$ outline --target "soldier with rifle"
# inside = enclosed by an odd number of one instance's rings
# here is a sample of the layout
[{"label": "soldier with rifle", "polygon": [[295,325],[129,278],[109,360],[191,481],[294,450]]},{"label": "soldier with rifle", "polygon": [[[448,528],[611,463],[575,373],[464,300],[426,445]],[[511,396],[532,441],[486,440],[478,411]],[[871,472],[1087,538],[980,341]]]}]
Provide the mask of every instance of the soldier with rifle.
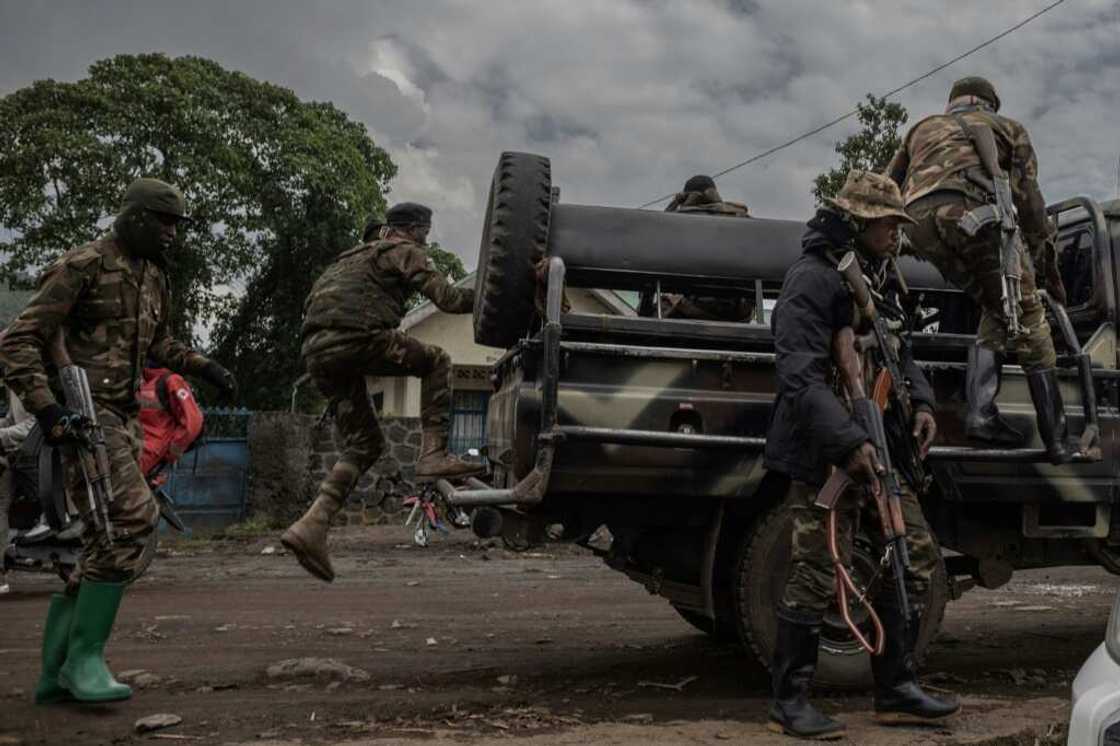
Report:
[{"label": "soldier with rifle", "polygon": [[[35,417],[48,443],[64,446],[66,492],[80,508],[85,527],[81,565],[68,582],[67,592],[52,595],[44,627],[41,676],[33,696],[41,704],[69,701],[104,702],[130,698],[131,688],[114,680],[102,653],[112,630],[126,585],[135,579],[145,549],[157,526],[160,511],[139,467],[143,438],[137,397],[145,359],[202,378],[230,397],[237,391],[233,376],[215,361],[193,351],[169,334],[170,296],[163,256],[175,240],[178,225],[186,216],[186,203],[179,189],[156,179],[137,179],[127,188],[121,209],[109,233],[63,254],[40,277],[37,291],[0,340],[0,363],[5,371],[5,382]],[[64,394],[61,402],[52,389],[52,378]]]},{"label": "soldier with rifle", "polygon": [[982,311],[976,342],[969,352],[966,388],[969,407],[965,433],[974,440],[997,446],[1021,447],[1025,436],[1002,418],[996,405],[1006,351],[1013,350],[1026,373],[1040,437],[1052,463],[1067,463],[1078,449],[1068,437],[1064,406],[1057,379],[1055,350],[1036,278],[1041,276],[1052,301],[1065,303],[1065,292],[1057,265],[1054,234],[1037,181],[1037,159],[1026,130],[1019,122],[998,114],[1001,102],[992,84],[982,77],[967,77],[953,83],[946,112],[922,119],[909,131],[886,171],[902,190],[908,215],[916,222],[907,231],[916,256],[934,263],[944,277],[967,293]]},{"label": "soldier with rifle", "polygon": [[874,600],[877,634],[872,661],[876,718],[882,722],[933,721],[954,714],[960,705],[929,696],[918,684],[913,653],[938,550],[925,521],[917,496],[925,482],[921,461],[935,437],[934,394],[899,333],[906,320],[893,285],[899,225],[908,221],[897,186],[884,176],[852,170],[840,193],[810,220],[803,241],[804,254],[788,270],[773,315],[778,391],[766,445],[765,466],[790,478],[787,500],[793,513],[791,569],[778,611],[778,631],[771,668],[773,696],[769,712],[771,730],[808,738],[840,738],[845,726],[814,708],[807,695],[816,669],[821,623],[833,597],[862,599],[868,590],[855,588],[848,574],[854,537],[862,521],[871,541],[883,551],[883,589]]}]

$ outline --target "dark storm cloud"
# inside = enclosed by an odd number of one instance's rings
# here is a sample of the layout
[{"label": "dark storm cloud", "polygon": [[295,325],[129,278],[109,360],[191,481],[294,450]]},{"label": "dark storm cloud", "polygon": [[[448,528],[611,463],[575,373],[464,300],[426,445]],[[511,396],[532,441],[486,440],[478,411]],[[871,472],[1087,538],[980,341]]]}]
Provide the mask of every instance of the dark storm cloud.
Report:
[{"label": "dark storm cloud", "polygon": [[[391,197],[424,201],[436,209],[435,236],[473,265],[490,173],[501,150],[527,150],[548,155],[566,201],[634,205],[673,190],[691,173],[718,171],[849,110],[868,92],[882,93],[997,33],[1045,4],[1044,0],[996,4],[931,3],[926,0],[826,3],[814,0],[678,2],[467,2],[460,0],[389,2],[262,0],[236,2],[0,2],[0,92],[43,77],[77,79],[91,61],[124,52],[158,50],[173,55],[196,54],[292,89],[302,98],[331,101],[367,126],[377,143],[388,149],[401,168]],[[912,121],[943,108],[950,81],[965,74],[988,74],[999,87],[1007,113],[1028,125],[1039,153],[1044,192],[1052,200],[1074,193],[1112,196],[1120,138],[1109,124],[1120,106],[1120,9],[1106,0],[1072,0],[966,61],[902,93]],[[757,215],[802,218],[811,210],[811,179],[835,163],[834,142],[855,130],[850,122],[719,180],[723,194],[749,203]]]}]

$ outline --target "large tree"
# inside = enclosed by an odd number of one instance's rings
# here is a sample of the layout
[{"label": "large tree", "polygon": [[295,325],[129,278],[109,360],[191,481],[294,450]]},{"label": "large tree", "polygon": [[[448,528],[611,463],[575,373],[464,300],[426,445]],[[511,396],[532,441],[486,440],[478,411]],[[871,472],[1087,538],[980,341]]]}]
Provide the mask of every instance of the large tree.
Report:
[{"label": "large tree", "polygon": [[908,120],[908,113],[902,105],[868,94],[866,103],[857,104],[857,117],[862,130],[835,145],[835,150],[841,159],[840,165],[816,177],[812,191],[818,203],[822,203],[825,197],[834,197],[840,190],[850,170],[857,169],[880,172],[885,168],[901,143],[900,128]]},{"label": "large tree", "polygon": [[0,99],[0,227],[3,278],[12,283],[29,270],[37,270],[70,247],[91,239],[110,224],[126,185],[138,175],[154,176],[178,185],[185,192],[192,217],[168,261],[174,301],[173,326],[186,338],[200,325],[214,326],[213,348],[241,379],[247,405],[266,406],[283,402],[298,371],[298,329],[302,301],[314,279],[339,249],[354,244],[367,215],[384,210],[386,186],[396,169],[385,152],[372,141],[365,128],[329,104],[301,101],[289,90],[225,69],[206,58],[122,55],[92,64],[88,77],[76,82],[39,81]]}]

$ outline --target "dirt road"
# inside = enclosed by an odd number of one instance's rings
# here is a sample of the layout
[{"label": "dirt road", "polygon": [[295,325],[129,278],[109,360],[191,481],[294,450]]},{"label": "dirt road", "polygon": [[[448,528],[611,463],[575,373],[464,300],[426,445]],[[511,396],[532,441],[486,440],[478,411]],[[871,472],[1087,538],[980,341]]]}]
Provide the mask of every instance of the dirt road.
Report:
[{"label": "dirt road", "polygon": [[[551,546],[526,555],[480,546],[465,531],[423,550],[412,546],[404,528],[381,527],[340,531],[334,557],[339,578],[332,586],[314,581],[283,553],[262,554],[274,541],[190,543],[170,548],[126,598],[109,652],[110,663],[139,689],[132,701],[111,706],[34,707],[29,700],[38,671],[38,647],[48,594],[61,584],[47,576],[14,575],[14,593],[0,599],[0,744],[127,744],[143,741],[194,744],[413,744],[424,739],[469,743],[595,744],[793,743],[764,731],[767,676],[739,650],[714,643],[684,623],[670,607],[579,549]],[[1117,581],[1096,568],[1021,573],[1003,590],[970,592],[951,606],[924,675],[929,685],[962,693],[966,710],[949,728],[932,730],[882,729],[871,724],[867,696],[824,697],[823,707],[848,721],[852,744],[1057,744],[1067,711],[1069,682],[1084,658],[1101,640]],[[136,735],[134,721],[157,712],[180,715],[182,723],[154,735]],[[306,657],[333,659],[339,664],[303,662],[319,676],[298,676],[276,663]]]}]

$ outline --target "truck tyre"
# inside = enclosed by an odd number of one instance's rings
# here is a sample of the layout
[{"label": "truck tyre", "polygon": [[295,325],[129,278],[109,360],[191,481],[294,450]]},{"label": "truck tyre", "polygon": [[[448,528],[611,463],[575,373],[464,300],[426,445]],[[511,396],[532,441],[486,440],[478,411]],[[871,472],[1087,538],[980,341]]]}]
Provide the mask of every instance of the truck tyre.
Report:
[{"label": "truck tyre", "polygon": [[[749,647],[765,667],[769,667],[773,653],[777,622],[775,614],[789,572],[792,514],[784,501],[761,516],[744,532],[739,549],[733,586],[741,639],[745,647]],[[817,685],[838,689],[866,689],[872,685],[869,657],[852,638],[838,612],[830,608],[822,625],[819,661],[815,681]],[[919,663],[940,626],[948,598],[947,578],[943,560],[939,561],[927,599],[915,652]],[[873,573],[878,561],[867,542],[858,540],[852,559],[856,582],[862,585]]]},{"label": "truck tyre", "polygon": [[487,209],[485,215],[476,276],[474,314],[474,337],[478,344],[503,348],[511,347],[528,332],[534,314],[535,282],[535,266],[546,254],[551,214],[551,179],[549,158],[528,153],[506,152],[501,155],[492,179]]}]

